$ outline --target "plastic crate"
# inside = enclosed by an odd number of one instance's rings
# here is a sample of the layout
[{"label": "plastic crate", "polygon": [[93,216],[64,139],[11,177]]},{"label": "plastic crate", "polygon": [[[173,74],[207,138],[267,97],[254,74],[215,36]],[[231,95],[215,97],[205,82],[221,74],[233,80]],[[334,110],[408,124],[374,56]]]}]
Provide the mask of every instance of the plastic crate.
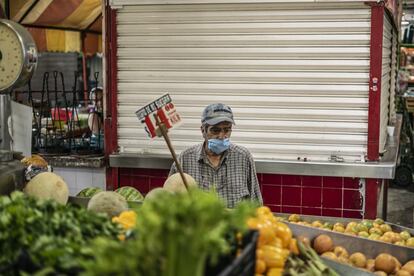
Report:
[{"label": "plastic crate", "polygon": [[240,255],[235,258],[231,255],[227,256],[223,256],[215,267],[207,267],[205,273],[206,276],[254,276],[255,272],[256,254],[256,248],[258,236],[258,231],[250,231],[243,237],[242,246],[242,251]]}]

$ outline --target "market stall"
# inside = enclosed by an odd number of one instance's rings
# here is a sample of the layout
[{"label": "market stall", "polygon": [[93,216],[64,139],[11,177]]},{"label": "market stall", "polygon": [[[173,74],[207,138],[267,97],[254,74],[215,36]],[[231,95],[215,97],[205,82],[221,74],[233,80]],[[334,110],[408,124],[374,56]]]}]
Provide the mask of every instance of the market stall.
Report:
[{"label": "market stall", "polygon": [[[381,188],[386,193],[388,180],[393,178],[397,159],[399,135],[401,121],[395,112],[394,101],[399,13],[398,1],[215,1],[143,1],[113,0],[107,5],[105,14],[106,88],[105,150],[111,165],[107,172],[107,189],[130,185],[145,193],[165,182],[172,161],[162,142],[148,140],[134,113],[136,109],[167,91],[175,101],[184,123],[172,136],[177,152],[200,141],[199,125],[202,108],[213,102],[224,102],[233,108],[237,123],[231,140],[248,148],[254,156],[265,204],[275,212],[296,213],[341,217],[376,218]],[[391,135],[387,134],[387,126],[396,129]]]},{"label": "market stall", "polygon": [[[103,155],[102,94],[95,92],[103,87],[102,52],[102,9],[100,0],[70,1],[45,1],[8,0],[0,2],[1,17],[23,26],[33,39],[37,49],[37,69],[26,83],[16,86],[10,91],[12,100],[23,104],[32,108],[32,126],[27,126],[32,132],[24,132],[30,141],[32,154],[41,154],[53,168],[63,176],[69,184],[70,191],[74,195],[89,184],[105,188],[105,159]],[[31,155],[26,151],[23,155]],[[0,51],[4,52],[2,44]],[[2,65],[5,59],[3,54]]]},{"label": "market stall", "polygon": [[[266,206],[257,207],[246,201],[229,210],[214,192],[206,192],[194,187],[187,190],[183,181],[177,179],[174,188],[166,184],[155,193],[150,191],[145,198],[136,199],[140,192],[131,188],[115,191],[99,191],[94,188],[85,189],[76,197],[69,197],[66,185],[60,177],[52,173],[39,174],[28,183],[23,192],[16,191],[8,197],[0,196],[0,229],[4,231],[0,238],[0,248],[4,254],[0,258],[0,273],[4,275],[31,274],[40,273],[66,275],[161,275],[199,276],[206,275],[233,276],[324,275],[413,275],[414,243],[414,230],[385,222],[381,219],[363,220],[290,214],[275,214]],[[6,231],[11,228],[15,231]]]}]

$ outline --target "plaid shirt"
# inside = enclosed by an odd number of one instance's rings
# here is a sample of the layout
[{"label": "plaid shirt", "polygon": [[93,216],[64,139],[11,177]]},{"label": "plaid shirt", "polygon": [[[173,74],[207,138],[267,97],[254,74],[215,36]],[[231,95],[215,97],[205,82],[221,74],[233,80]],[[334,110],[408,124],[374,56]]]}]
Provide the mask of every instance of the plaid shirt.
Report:
[{"label": "plaid shirt", "polygon": [[[204,150],[203,143],[191,147],[183,151],[178,158],[184,172],[192,176],[198,183],[202,189],[207,190],[214,185],[215,189],[218,193],[227,203],[227,207],[232,208],[241,200],[248,199],[255,201],[262,205],[262,198],[256,172],[254,160],[250,152],[245,148],[237,145],[231,144],[229,149],[224,153],[217,168],[213,168],[210,163]],[[170,175],[178,172],[174,163],[171,168]]]}]

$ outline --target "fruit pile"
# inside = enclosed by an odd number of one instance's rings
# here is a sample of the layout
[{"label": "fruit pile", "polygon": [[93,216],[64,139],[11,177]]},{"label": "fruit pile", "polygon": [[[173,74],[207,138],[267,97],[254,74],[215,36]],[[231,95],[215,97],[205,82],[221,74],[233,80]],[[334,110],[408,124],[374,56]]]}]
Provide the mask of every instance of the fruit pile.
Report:
[{"label": "fruit pile", "polygon": [[248,228],[259,230],[259,236],[257,244],[256,257],[256,267],[255,276],[265,275],[268,276],[291,275],[303,274],[304,275],[315,275],[338,276],[335,272],[324,264],[314,250],[309,246],[304,245],[292,237],[292,233],[290,229],[285,223],[281,222],[281,218],[274,216],[268,207],[264,206],[256,209],[256,215],[247,220]]},{"label": "fruit pile", "polygon": [[353,221],[346,224],[338,222],[333,224],[328,222],[322,222],[318,220],[311,222],[301,220],[300,216],[296,214],[293,214],[288,217],[288,221],[290,222],[312,227],[321,228],[327,230],[331,230],[337,232],[343,233],[348,235],[357,236],[361,237],[393,244],[403,246],[414,247],[414,239],[408,231],[403,231],[399,233],[394,231],[390,225],[385,223],[383,220],[378,218],[374,220],[362,220],[361,222],[357,222]]},{"label": "fruit pile", "polygon": [[256,254],[256,275],[262,275],[271,276],[282,275],[285,263],[285,262],[291,251],[297,254],[299,253],[297,247],[296,240],[292,238],[292,233],[289,227],[285,223],[281,222],[274,216],[269,208],[265,206],[263,206],[256,209],[256,216],[252,217],[247,220],[248,227],[251,229],[255,229],[259,231],[259,235]]},{"label": "fruit pile", "polygon": [[316,252],[322,256],[332,260],[371,272],[373,272],[378,275],[392,275],[405,276],[414,275],[414,261],[409,261],[403,267],[401,264],[394,256],[386,253],[381,253],[374,259],[369,259],[361,252],[356,252],[349,254],[348,250],[342,246],[335,246],[330,236],[323,234],[321,234],[314,239],[312,245]]}]

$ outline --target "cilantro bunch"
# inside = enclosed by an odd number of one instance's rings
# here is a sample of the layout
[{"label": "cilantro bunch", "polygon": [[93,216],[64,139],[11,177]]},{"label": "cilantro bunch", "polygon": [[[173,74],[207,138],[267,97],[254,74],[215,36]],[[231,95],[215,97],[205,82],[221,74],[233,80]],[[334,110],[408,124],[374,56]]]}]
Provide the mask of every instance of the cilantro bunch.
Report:
[{"label": "cilantro bunch", "polygon": [[77,274],[80,270],[77,258],[83,254],[92,239],[101,236],[116,240],[121,229],[106,216],[90,212],[83,208],[70,205],[65,206],[54,201],[42,201],[26,196],[20,192],[14,192],[9,196],[0,196],[0,253],[0,275],[17,275],[26,273],[30,275],[37,273],[46,275],[53,274]]}]

